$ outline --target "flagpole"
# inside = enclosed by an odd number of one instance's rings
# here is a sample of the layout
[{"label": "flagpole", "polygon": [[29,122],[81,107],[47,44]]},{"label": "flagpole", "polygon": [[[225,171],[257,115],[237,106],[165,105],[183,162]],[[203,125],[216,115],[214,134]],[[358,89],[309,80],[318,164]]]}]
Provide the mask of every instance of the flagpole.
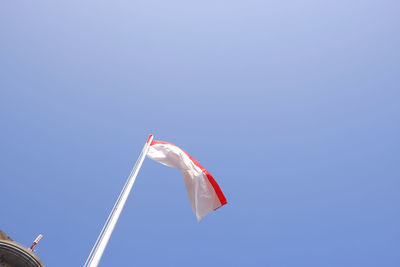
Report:
[{"label": "flagpole", "polygon": [[97,267],[101,259],[103,253],[105,249],[113,231],[124,206],[131,190],[135,181],[137,175],[147,154],[148,150],[153,139],[153,135],[150,135],[139,156],[120,194],[103,227],[97,240],[94,245],[92,250],[89,255],[85,263],[84,267]]}]

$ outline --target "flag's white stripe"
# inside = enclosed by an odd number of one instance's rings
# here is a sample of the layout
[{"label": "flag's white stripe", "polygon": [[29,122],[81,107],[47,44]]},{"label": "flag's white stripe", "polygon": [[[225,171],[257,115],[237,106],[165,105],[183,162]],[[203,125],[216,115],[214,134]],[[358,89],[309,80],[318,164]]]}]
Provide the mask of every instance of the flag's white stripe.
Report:
[{"label": "flag's white stripe", "polygon": [[168,166],[180,169],[183,174],[186,187],[191,205],[194,212],[199,220],[207,214],[227,203],[225,198],[222,192],[212,176],[208,173],[209,172],[187,153],[180,148],[170,143],[161,141],[153,141],[148,152],[148,157],[165,165]]}]

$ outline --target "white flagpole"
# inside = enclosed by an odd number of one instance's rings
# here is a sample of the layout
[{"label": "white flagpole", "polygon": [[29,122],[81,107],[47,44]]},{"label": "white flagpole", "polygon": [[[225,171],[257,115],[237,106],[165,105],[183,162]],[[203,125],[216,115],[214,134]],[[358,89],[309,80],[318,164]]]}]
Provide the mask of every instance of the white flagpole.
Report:
[{"label": "white flagpole", "polygon": [[84,267],[97,267],[101,259],[103,253],[106,247],[112,233],[132,188],[138,173],[146,156],[151,143],[153,139],[153,135],[150,135],[139,156],[119,196],[98,238],[94,245],[92,250],[88,258],[85,263]]}]

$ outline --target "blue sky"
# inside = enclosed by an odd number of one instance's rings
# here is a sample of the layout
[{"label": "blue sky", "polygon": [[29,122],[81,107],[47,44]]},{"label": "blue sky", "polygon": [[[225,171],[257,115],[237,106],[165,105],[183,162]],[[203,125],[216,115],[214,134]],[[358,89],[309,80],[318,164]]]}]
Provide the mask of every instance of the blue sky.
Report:
[{"label": "blue sky", "polygon": [[400,86],[400,22],[398,1],[178,1],[79,1],[3,1],[0,5],[0,130],[1,210],[0,228],[21,244],[28,246],[39,233],[45,234],[37,249],[37,254],[47,266],[78,266],[83,265],[149,133],[157,139],[175,143],[187,151],[212,173],[227,197],[228,204],[197,223],[188,200],[180,172],[147,159],[144,164],[101,262],[101,266],[265,266],[281,267],[302,266],[400,266],[400,260],[400,179]]}]

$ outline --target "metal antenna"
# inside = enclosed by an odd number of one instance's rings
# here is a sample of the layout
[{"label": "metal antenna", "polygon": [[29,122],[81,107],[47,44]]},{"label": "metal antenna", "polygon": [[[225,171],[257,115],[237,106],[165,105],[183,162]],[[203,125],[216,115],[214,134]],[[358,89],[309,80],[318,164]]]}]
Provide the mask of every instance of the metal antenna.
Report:
[{"label": "metal antenna", "polygon": [[39,234],[35,240],[34,240],[32,244],[29,248],[29,250],[34,251],[34,248],[41,239],[42,239],[43,235],[41,234]]}]

